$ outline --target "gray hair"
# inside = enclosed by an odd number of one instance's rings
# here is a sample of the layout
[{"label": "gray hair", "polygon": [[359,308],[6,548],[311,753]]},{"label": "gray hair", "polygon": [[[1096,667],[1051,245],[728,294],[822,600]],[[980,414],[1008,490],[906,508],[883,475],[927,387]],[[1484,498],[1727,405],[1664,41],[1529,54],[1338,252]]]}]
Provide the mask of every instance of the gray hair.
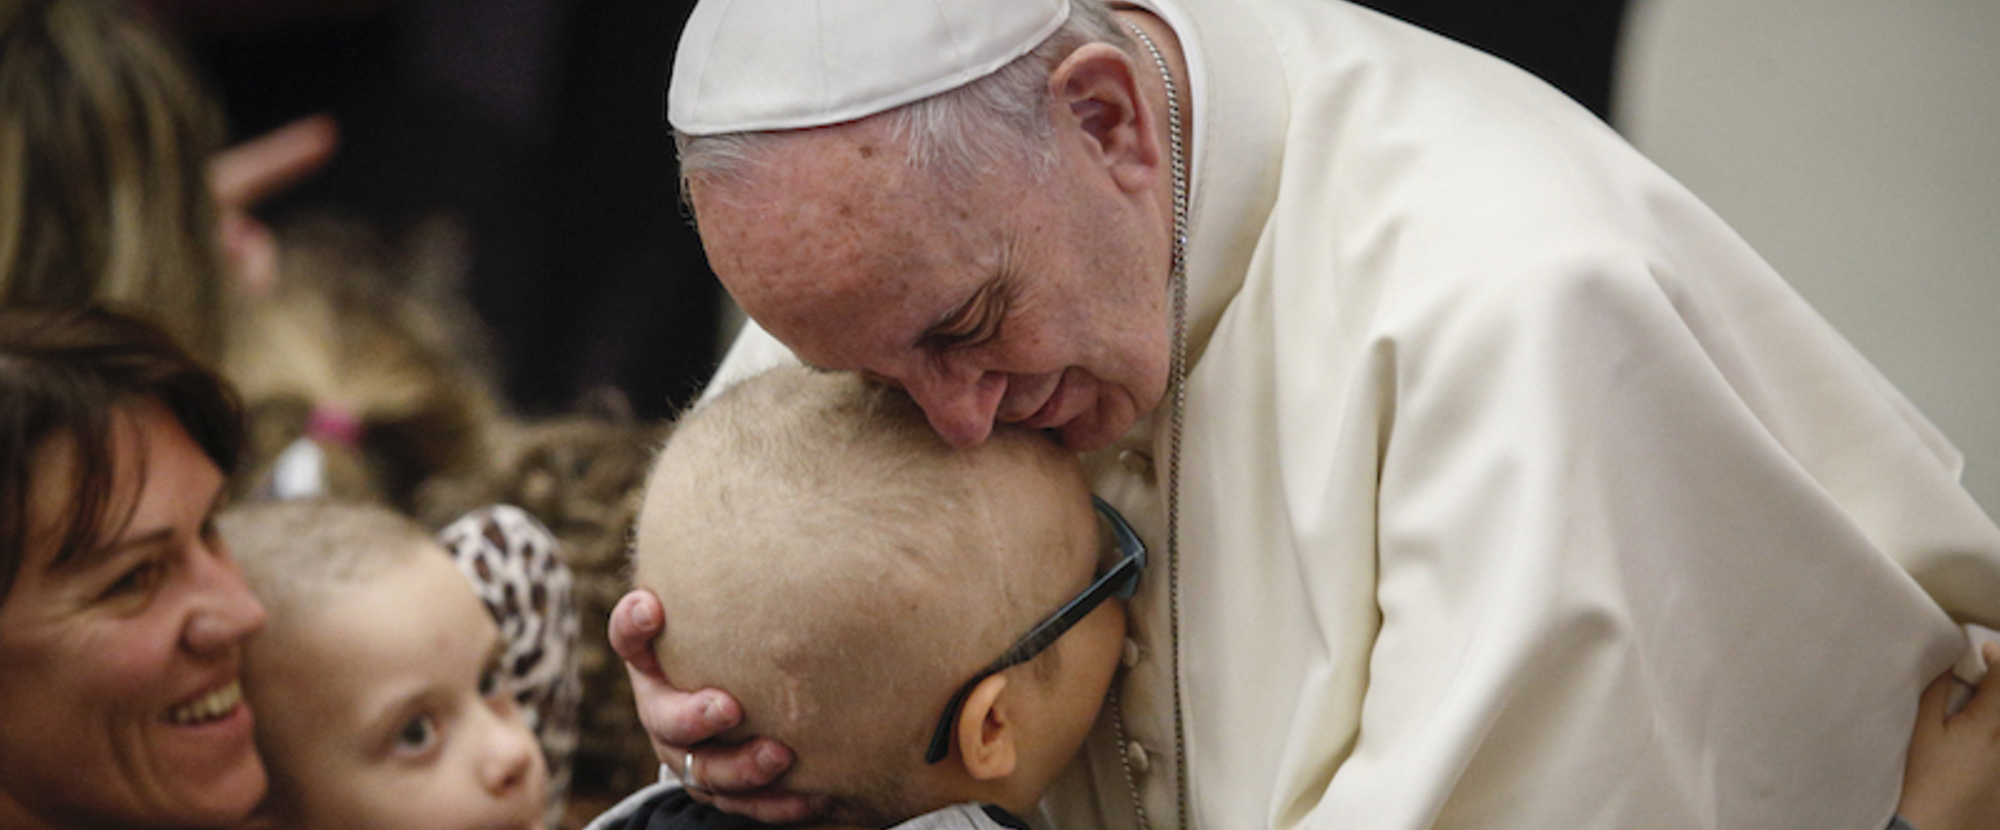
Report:
[{"label": "gray hair", "polygon": [[[957,185],[998,169],[1019,165],[1038,177],[1052,166],[1051,127],[1047,112],[1049,76],[1076,48],[1103,41],[1130,53],[1135,46],[1104,0],[1071,0],[1070,18],[1032,50],[983,78],[951,90],[869,117],[882,119],[896,138],[903,141],[912,167],[936,171]],[[800,131],[742,132],[705,136],[688,135],[676,130],[674,134],[680,164],[683,201],[691,178],[723,179],[739,174],[773,144]]]}]

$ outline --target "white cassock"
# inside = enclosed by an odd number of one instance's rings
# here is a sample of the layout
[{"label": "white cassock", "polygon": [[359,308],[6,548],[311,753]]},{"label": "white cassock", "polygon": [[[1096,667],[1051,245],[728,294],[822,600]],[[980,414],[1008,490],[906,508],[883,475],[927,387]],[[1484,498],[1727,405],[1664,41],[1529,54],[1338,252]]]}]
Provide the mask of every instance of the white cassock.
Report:
[{"label": "white cassock", "polygon": [[[2000,623],[2000,533],[1958,484],[1960,458],[1943,437],[1709,210],[1562,94],[1493,59],[1366,11],[1330,0],[1184,0],[1147,3],[1177,31],[1192,74],[1191,370],[1183,442],[1179,574],[1158,558],[1134,606],[1130,669],[1119,684],[1125,749],[1107,715],[1038,818],[1061,828],[1136,828],[1135,793],[1153,830],[1179,827],[1174,709],[1183,713],[1190,825],[1200,828],[1880,830],[1894,809],[1919,690],[1958,658],[1965,641],[1951,618]],[[1089,457],[1097,487],[1164,553],[1165,406],[1117,446]],[[753,329],[726,362],[723,377],[741,377],[781,348]]]}]

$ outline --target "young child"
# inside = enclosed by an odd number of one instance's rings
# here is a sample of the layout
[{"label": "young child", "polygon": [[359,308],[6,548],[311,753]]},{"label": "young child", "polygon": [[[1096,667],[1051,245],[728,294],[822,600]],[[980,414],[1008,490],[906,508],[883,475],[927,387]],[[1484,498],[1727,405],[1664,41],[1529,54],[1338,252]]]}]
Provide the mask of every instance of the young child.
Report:
[{"label": "young child", "polygon": [[[1002,824],[1032,812],[1044,789],[1082,744],[1110,685],[1124,641],[1123,596],[1136,586],[1144,550],[1108,507],[1095,509],[1076,458],[1034,431],[1006,428],[978,448],[956,452],[936,437],[908,397],[853,378],[793,367],[748,380],[694,411],[678,425],[648,480],[634,551],[635,582],[658,593],[673,624],[655,645],[668,674],[695,687],[719,686],[737,694],[749,716],[729,737],[775,735],[795,750],[797,760],[780,785],[815,800],[829,821],[883,827],[920,814],[984,803]],[[630,801],[596,826],[691,826],[731,820],[675,791]]]},{"label": "young child", "polygon": [[280,502],[248,506],[225,515],[219,525],[269,612],[269,622],[246,650],[244,694],[258,703],[257,743],[272,778],[270,792],[251,820],[257,828],[542,828],[548,782],[542,753],[500,676],[503,647],[499,629],[451,558],[420,526],[386,509],[319,502]]},{"label": "young child", "polygon": [[[746,719],[720,741],[776,736],[794,751],[794,765],[773,787],[808,798],[821,818],[839,824],[906,828],[1022,828],[1051,780],[1081,745],[1105,697],[1121,652],[1124,620],[1120,604],[1079,605],[1112,593],[1143,561],[1143,550],[1109,507],[1098,507],[1113,544],[1103,545],[1077,459],[1037,433],[1002,425],[983,446],[953,452],[932,431],[921,412],[904,394],[845,375],[793,367],[754,376],[692,411],[673,433],[647,483],[633,556],[635,586],[657,593],[670,624],[653,644],[661,666],[683,689],[722,687],[741,702]],[[1988,676],[1963,713],[1947,717],[1948,676],[1925,696],[1903,801],[1917,830],[1989,829],[2000,797],[2000,682]],[[593,823],[593,830],[758,827],[699,802],[688,791],[702,783],[698,768],[683,787],[669,782],[641,792]],[[1049,622],[1074,618],[1087,612],[1066,634]]]},{"label": "young child", "polygon": [[574,575],[568,566],[569,550],[534,514],[510,504],[495,503],[469,511],[441,529],[435,537],[499,627],[503,644],[500,683],[509,689],[529,729],[538,739],[548,778],[546,822],[549,827],[560,827],[567,807],[572,759],[578,744],[578,718],[583,690],[578,670],[578,648],[581,630]]},{"label": "young child", "polygon": [[243,297],[228,323],[223,369],[242,393],[250,428],[249,467],[257,496],[381,501],[409,515],[423,515],[428,488],[443,478],[484,477],[492,451],[491,438],[503,416],[490,372],[479,357],[487,340],[459,289],[457,266],[450,264],[449,227],[435,222],[405,245],[392,244],[364,224],[330,217],[297,217],[278,227],[279,263],[276,282],[261,294]]}]

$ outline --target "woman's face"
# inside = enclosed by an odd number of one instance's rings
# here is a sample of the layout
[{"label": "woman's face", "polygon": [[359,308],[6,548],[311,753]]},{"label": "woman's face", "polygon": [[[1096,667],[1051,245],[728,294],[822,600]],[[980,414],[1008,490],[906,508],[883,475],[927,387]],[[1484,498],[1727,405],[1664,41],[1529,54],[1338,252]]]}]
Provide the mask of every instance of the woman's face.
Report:
[{"label": "woman's face", "polygon": [[230,824],[248,815],[266,789],[265,771],[254,750],[251,713],[241,700],[239,672],[244,643],[266,617],[211,523],[224,485],[221,472],[162,406],[148,403],[122,408],[114,419],[115,480],[98,543],[68,561],[56,564],[53,532],[71,508],[72,446],[60,438],[37,451],[30,510],[33,532],[12,591],[0,603],[0,796],[0,826],[191,827]]}]

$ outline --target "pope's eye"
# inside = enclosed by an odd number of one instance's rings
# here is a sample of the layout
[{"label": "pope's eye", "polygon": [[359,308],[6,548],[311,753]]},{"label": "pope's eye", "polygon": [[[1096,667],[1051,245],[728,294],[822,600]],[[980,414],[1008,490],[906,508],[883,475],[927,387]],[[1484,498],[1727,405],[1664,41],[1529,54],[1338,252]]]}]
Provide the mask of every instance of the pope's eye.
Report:
[{"label": "pope's eye", "polygon": [[927,345],[937,351],[945,351],[967,347],[978,343],[985,328],[978,317],[967,317],[933,331],[927,339]]},{"label": "pope's eye", "polygon": [[975,347],[993,339],[998,335],[1009,305],[1009,287],[1004,280],[997,280],[984,285],[976,295],[956,312],[944,323],[933,329],[926,338],[926,344],[935,351],[945,351]]},{"label": "pope's eye", "polygon": [[975,337],[984,327],[984,322],[989,316],[982,307],[972,307],[962,311],[957,317],[938,330],[939,336],[948,340],[963,341]]}]

